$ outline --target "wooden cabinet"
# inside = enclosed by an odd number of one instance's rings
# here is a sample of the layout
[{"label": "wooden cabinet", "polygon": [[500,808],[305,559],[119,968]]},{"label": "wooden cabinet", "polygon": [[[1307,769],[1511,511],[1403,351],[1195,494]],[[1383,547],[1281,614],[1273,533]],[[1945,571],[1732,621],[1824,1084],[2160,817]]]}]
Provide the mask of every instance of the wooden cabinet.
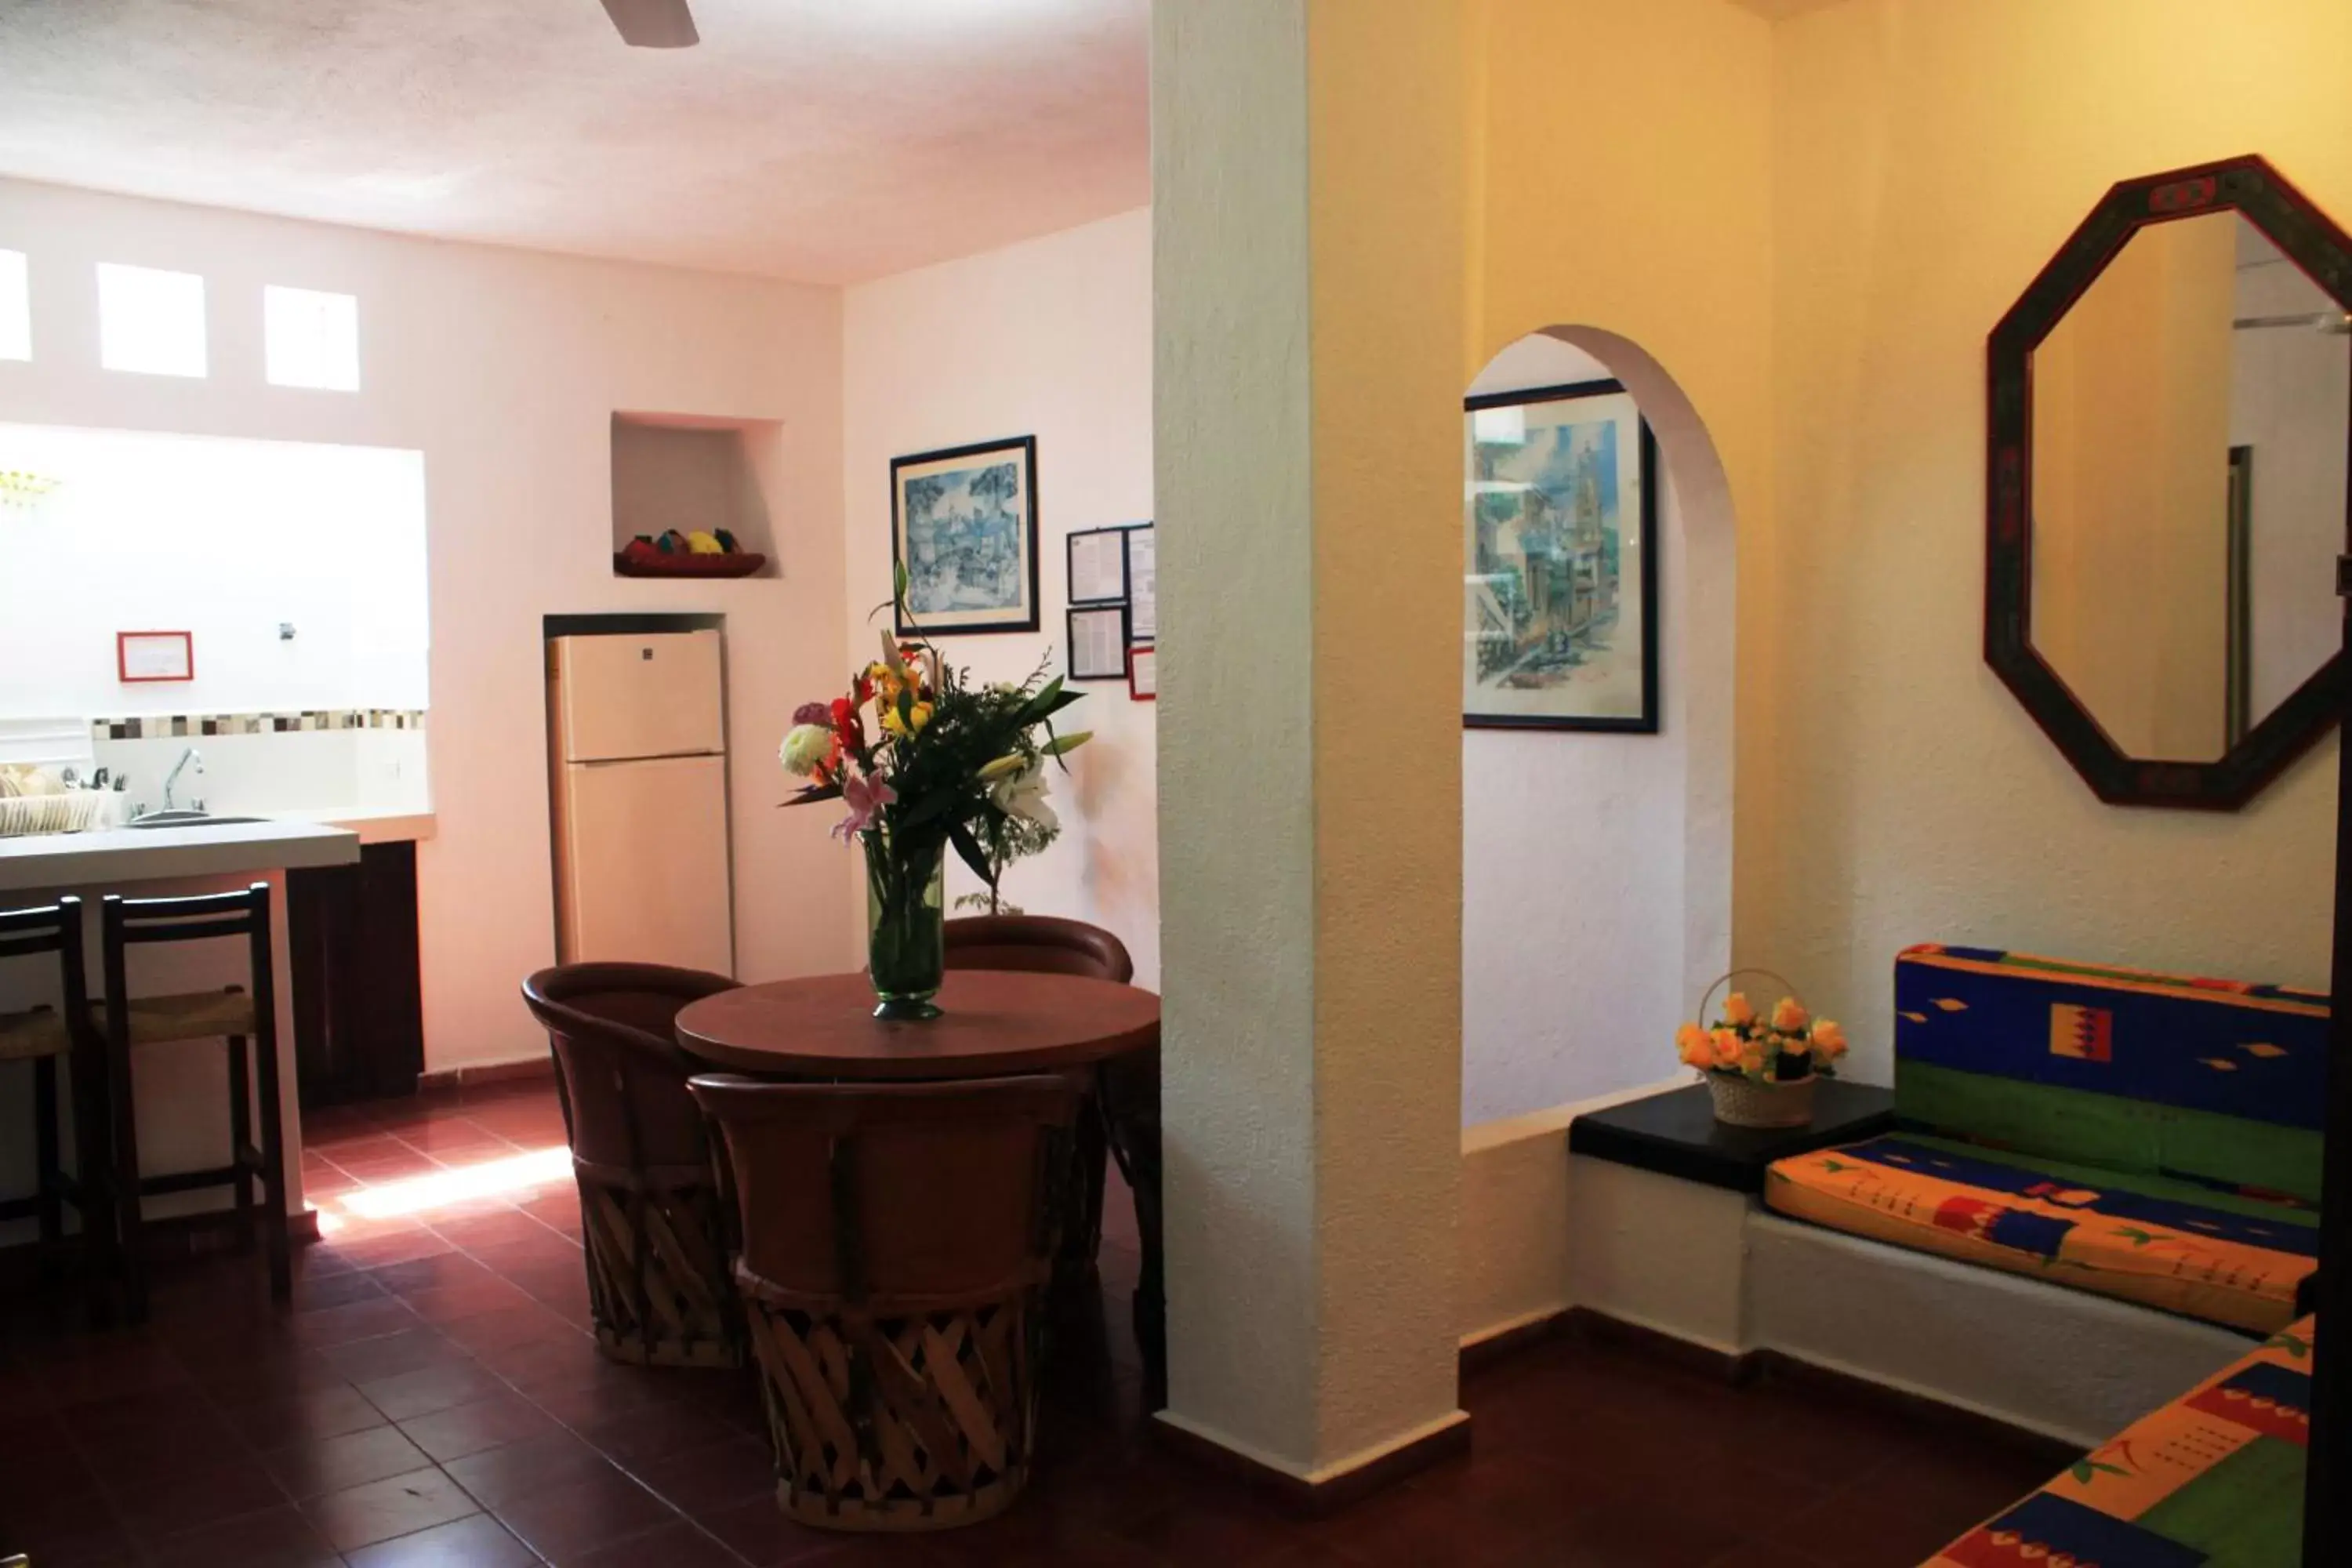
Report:
[{"label": "wooden cabinet", "polygon": [[288,897],[299,1092],[304,1109],[413,1093],[424,1067],[415,845],[406,841],[365,845],[358,865],[289,872]]}]

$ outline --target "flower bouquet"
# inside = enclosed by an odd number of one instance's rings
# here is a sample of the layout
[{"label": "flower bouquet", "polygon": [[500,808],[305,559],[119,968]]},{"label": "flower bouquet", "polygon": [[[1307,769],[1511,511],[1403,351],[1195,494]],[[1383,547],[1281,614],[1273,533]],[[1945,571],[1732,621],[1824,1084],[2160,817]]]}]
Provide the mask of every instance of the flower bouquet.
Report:
[{"label": "flower bouquet", "polygon": [[[1784,994],[1768,1015],[1759,1015],[1744,993],[1735,990],[1727,996],[1721,1015],[1709,1028],[1685,1022],[1676,1033],[1681,1061],[1706,1072],[1717,1120],[1734,1126],[1774,1128],[1801,1126],[1811,1121],[1815,1080],[1834,1075],[1834,1064],[1848,1049],[1843,1029],[1832,1019],[1813,1017],[1792,994]],[[1769,972],[1739,970],[1718,978],[1702,999],[1699,1014],[1704,1018],[1717,989],[1741,973],[1757,974],[1786,986],[1788,983]]]},{"label": "flower bouquet", "polygon": [[[933,1000],[944,974],[944,858],[950,845],[992,890],[1017,844],[1055,821],[1046,799],[1045,763],[1083,745],[1090,732],[1055,734],[1051,719],[1083,696],[1039,672],[1019,684],[975,684],[925,640],[901,641],[883,631],[880,658],[855,676],[847,694],[800,707],[779,753],[786,771],[808,781],[785,805],[842,801],[848,810],[833,833],[862,845],[867,871],[869,969],[881,1018],[926,1019],[940,1016]],[[906,591],[902,568],[896,593]]]}]

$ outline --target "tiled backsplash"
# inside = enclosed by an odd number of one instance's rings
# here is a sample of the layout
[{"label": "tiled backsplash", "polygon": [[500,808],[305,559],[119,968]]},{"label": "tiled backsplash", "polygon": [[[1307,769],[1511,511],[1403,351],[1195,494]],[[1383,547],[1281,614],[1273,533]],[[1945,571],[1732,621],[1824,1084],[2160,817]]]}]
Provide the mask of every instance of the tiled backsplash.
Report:
[{"label": "tiled backsplash", "polygon": [[366,730],[422,731],[425,724],[425,711],[419,710],[345,709],[281,712],[163,715],[96,718],[91,722],[91,737],[94,742],[188,737],[252,735],[279,732]]},{"label": "tiled backsplash", "polygon": [[335,728],[319,721],[346,716],[341,713],[154,716],[99,721],[91,729],[91,762],[127,780],[131,804],[152,810],[163,806],[163,785],[184,754],[194,749],[201,757],[181,774],[173,804],[184,806],[200,801],[215,813],[261,815],[278,811],[419,812],[429,809],[426,744],[421,711],[403,714],[407,723],[353,723]]}]

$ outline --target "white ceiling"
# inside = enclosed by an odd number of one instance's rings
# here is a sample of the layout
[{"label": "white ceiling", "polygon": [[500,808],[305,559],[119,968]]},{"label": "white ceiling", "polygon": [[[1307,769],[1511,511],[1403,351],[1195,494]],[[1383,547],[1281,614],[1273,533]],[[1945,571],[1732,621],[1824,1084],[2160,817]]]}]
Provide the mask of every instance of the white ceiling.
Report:
[{"label": "white ceiling", "polygon": [[0,0],[0,174],[422,234],[829,282],[851,281],[974,252],[1142,205],[1149,200],[1148,0],[692,0],[702,45],[677,51],[624,47],[596,0]]}]

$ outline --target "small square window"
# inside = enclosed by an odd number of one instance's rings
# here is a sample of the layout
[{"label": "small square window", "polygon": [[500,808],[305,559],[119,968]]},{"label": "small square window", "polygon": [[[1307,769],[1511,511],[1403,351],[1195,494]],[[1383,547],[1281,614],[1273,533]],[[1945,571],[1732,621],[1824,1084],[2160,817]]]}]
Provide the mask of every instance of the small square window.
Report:
[{"label": "small square window", "polygon": [[357,333],[357,302],[354,295],[275,286],[264,287],[267,380],[275,385],[356,392],[360,385]]},{"label": "small square window", "polygon": [[0,360],[31,360],[31,351],[26,258],[24,253],[0,248]]},{"label": "small square window", "polygon": [[101,363],[109,370],[202,378],[207,374],[204,280],[199,275],[101,262],[98,266]]}]

